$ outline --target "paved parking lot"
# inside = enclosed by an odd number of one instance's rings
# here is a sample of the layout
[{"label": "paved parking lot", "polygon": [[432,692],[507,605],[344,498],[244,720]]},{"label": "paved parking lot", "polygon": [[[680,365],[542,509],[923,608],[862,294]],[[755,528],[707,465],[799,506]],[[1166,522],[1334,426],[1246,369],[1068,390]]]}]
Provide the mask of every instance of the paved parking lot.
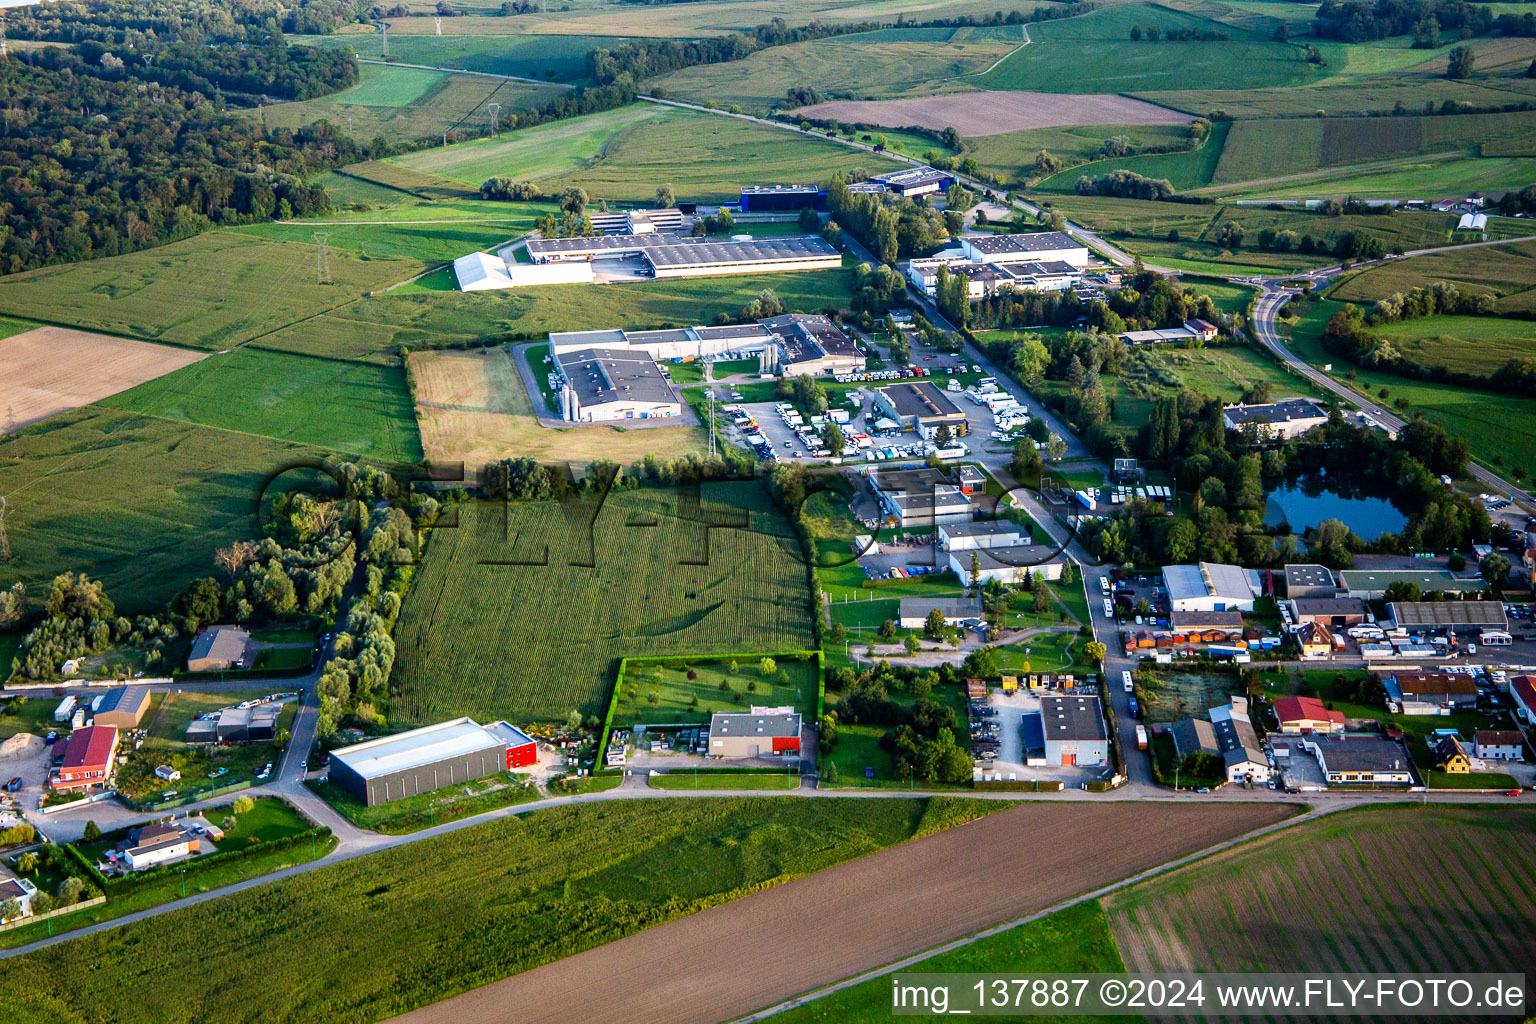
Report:
[{"label": "paved parking lot", "polygon": [[1106,769],[1084,767],[1030,766],[1026,764],[1023,748],[1022,724],[1025,716],[1039,713],[1041,693],[1030,693],[1022,688],[1011,694],[992,692],[988,705],[999,713],[992,721],[998,722],[1000,747],[996,761],[984,770],[987,774],[1009,780],[1014,776],[1021,780],[1060,781],[1065,788],[1077,788],[1086,782],[1105,777]]}]

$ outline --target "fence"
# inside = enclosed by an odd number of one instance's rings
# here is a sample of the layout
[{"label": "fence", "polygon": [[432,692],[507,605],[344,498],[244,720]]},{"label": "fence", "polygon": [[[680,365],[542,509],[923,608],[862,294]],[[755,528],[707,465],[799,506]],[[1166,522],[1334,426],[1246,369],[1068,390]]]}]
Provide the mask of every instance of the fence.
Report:
[{"label": "fence", "polygon": [[71,913],[106,903],[106,896],[100,896],[91,899],[82,901],[71,906],[57,909],[41,914],[35,914],[19,918],[0,925],[0,932],[26,926],[47,920],[57,916]]},{"label": "fence", "polygon": [[108,799],[117,795],[117,791],[114,789],[65,803],[48,805],[41,807],[39,812],[45,815],[65,810],[88,805]]},{"label": "fence", "polygon": [[250,788],[253,783],[246,778],[216,788],[202,789],[184,794],[180,794],[175,798],[166,801],[135,803],[125,799],[136,811],[151,812],[173,808],[207,799],[213,799],[219,796],[237,792]]}]

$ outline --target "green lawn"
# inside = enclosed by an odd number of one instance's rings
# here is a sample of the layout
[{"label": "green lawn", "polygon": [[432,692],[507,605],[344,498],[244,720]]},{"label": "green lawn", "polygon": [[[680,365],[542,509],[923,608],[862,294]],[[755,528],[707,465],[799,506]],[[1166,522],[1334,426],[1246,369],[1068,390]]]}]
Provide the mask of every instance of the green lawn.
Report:
[{"label": "green lawn", "polygon": [[[1119,973],[1126,970],[1106,917],[1098,901],[1089,901],[920,961],[901,971],[899,975],[992,973],[1021,977],[1072,972]],[[892,1019],[891,977],[872,979],[775,1015],[773,1019],[784,1024],[884,1024]],[[1032,1013],[1026,1018],[1033,1024],[1059,1024],[1081,1018]],[[949,1015],[902,1014],[901,1020],[933,1022],[954,1018]],[[1142,1017],[1099,1017],[1095,1019],[1127,1024]]]},{"label": "green lawn", "polygon": [[668,774],[650,776],[648,780],[650,788],[668,790],[737,790],[750,791],[773,790],[792,790],[800,787],[800,776],[786,773],[738,774],[723,772],[703,772],[696,774],[679,769]]},{"label": "green lawn", "polygon": [[[33,696],[18,694],[10,697],[0,710],[0,741],[23,732],[44,737],[48,731],[58,728],[53,721],[53,712],[59,702],[46,693]],[[0,634],[0,671],[8,677],[12,658],[19,647],[22,637],[18,634]]]},{"label": "green lawn", "polygon": [[268,351],[248,347],[212,357],[104,400],[103,406],[313,445],[340,454],[372,457],[381,461],[416,462],[423,454],[403,369]]},{"label": "green lawn", "polygon": [[[230,1006],[260,1007],[258,1016],[287,1020],[371,1021],[429,1004],[774,884],[793,879],[1007,806],[1004,802],[945,799],[813,800],[792,797],[692,799],[678,796],[663,800],[625,801],[542,810],[337,864],[213,902],[199,904],[32,953],[7,965],[8,1018],[18,1023],[99,1018],[130,1024],[228,1016]],[[157,984],[147,987],[133,973],[146,955],[154,959]],[[346,957],[315,956],[317,948],[348,947]],[[358,971],[358,963],[389,963],[389,971]]]},{"label": "green lawn", "polygon": [[[764,676],[758,658],[745,656],[734,660],[688,660],[685,666],[629,661],[612,720],[613,728],[628,728],[638,724],[697,724],[709,722],[712,713],[745,710],[752,705],[773,707],[793,705],[808,717],[815,715],[820,672],[817,661],[775,657],[775,672]],[[787,684],[778,678],[781,672],[789,678]]]},{"label": "green lawn", "polygon": [[338,786],[327,781],[306,780],[306,786],[325,800],[331,807],[358,827],[388,835],[406,834],[446,822],[537,799],[540,793],[529,778],[512,772],[503,772],[464,784],[456,785],[369,807]]},{"label": "green lawn", "polygon": [[446,76],[445,72],[403,67],[365,66],[358,85],[328,97],[334,103],[366,106],[397,107],[409,105]]},{"label": "green lawn", "polygon": [[[837,741],[830,755],[823,755],[819,762],[821,776],[820,785],[824,787],[870,789],[899,789],[915,787],[915,781],[906,773],[897,774],[894,757],[879,744],[887,729],[882,725],[840,723],[837,727]],[[927,698],[949,707],[960,727],[956,736],[957,743],[968,750],[968,734],[963,726],[968,720],[968,708],[963,688],[958,685],[934,687]],[[893,691],[888,694],[889,699],[909,708],[917,700],[910,693]],[[924,789],[970,789],[970,780],[956,784],[925,782]],[[836,693],[827,693],[827,713],[836,715],[839,697]],[[836,780],[828,781],[828,763],[835,766]],[[866,769],[873,769],[873,777],[866,777]]]},{"label": "green lawn", "polygon": [[[1085,15],[1030,25],[1031,44],[1018,51],[989,73],[969,80],[980,88],[1050,92],[1122,92],[1195,88],[1218,80],[1240,89],[1305,83],[1321,77],[1320,71],[1305,62],[1305,51],[1297,43],[1278,43],[1254,33],[1221,25],[1201,17],[1150,4],[1133,3],[1095,10]],[[1230,32],[1230,41],[1132,42],[1128,36],[1133,26]]]}]

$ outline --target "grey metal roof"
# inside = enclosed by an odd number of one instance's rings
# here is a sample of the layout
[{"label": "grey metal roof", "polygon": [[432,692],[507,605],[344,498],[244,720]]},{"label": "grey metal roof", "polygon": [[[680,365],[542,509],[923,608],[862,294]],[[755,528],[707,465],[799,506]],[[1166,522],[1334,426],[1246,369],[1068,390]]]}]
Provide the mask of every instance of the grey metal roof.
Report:
[{"label": "grey metal roof", "polygon": [[195,660],[210,658],[234,661],[244,656],[249,635],[245,630],[227,626],[216,626],[205,629],[194,641],[189,658]]},{"label": "grey metal roof", "polygon": [[789,364],[826,357],[856,357],[861,354],[855,342],[827,317],[823,315],[792,313],[758,321],[761,326],[778,338],[785,351],[784,362]]},{"label": "grey metal roof", "polygon": [[1010,234],[979,236],[965,236],[964,241],[979,251],[991,255],[997,254],[1062,250],[1087,248],[1084,244],[1062,232],[1038,232],[1025,234]]},{"label": "grey metal roof", "polygon": [[711,715],[710,738],[753,736],[772,738],[799,737],[801,729],[801,717],[799,713],[779,714],[762,714],[751,712],[726,713],[718,712]]},{"label": "grey metal roof", "polygon": [[530,255],[590,253],[619,250],[635,250],[662,245],[683,246],[705,243],[705,239],[668,233],[614,234],[560,238],[530,239],[527,244]]},{"label": "grey metal roof", "polygon": [[1107,733],[1098,696],[1044,696],[1040,702],[1040,715],[1046,739],[1050,741],[1090,741],[1107,739]]},{"label": "grey metal roof", "polygon": [[1327,412],[1310,399],[1292,398],[1277,402],[1255,405],[1233,405],[1224,408],[1224,414],[1232,423],[1238,425],[1250,422],[1287,423],[1300,420],[1327,419]]},{"label": "grey metal roof", "polygon": [[718,326],[703,326],[693,328],[693,333],[702,340],[716,341],[725,340],[757,341],[766,340],[770,333],[761,323]]},{"label": "grey metal roof", "polygon": [[1318,564],[1288,564],[1284,567],[1285,577],[1288,589],[1305,588],[1335,588],[1336,584],[1332,572],[1328,567]]},{"label": "grey metal roof", "polygon": [[584,407],[619,401],[631,401],[647,403],[676,403],[678,399],[649,354],[642,350],[595,348],[562,352],[556,357],[562,373]]},{"label": "grey metal roof", "polygon": [[901,417],[913,416],[923,418],[961,415],[959,408],[938,388],[929,381],[896,383],[876,390],[885,398]]},{"label": "grey metal roof", "polygon": [[772,185],[763,185],[741,186],[740,193],[747,195],[794,194],[806,194],[817,195],[821,190],[817,185],[794,185],[774,184]]},{"label": "grey metal roof", "polygon": [[332,756],[346,765],[364,779],[374,778],[453,757],[462,756],[493,748],[504,748],[504,742],[467,717],[448,721],[391,736],[370,740],[334,751]]},{"label": "grey metal roof", "polygon": [[948,618],[958,618],[981,617],[983,609],[980,597],[966,598],[945,598],[941,599],[929,598],[903,597],[899,603],[899,614],[900,618],[925,617],[934,609],[938,609]]},{"label": "grey metal roof", "polygon": [[1364,602],[1358,599],[1342,598],[1303,598],[1294,599],[1298,615],[1360,615],[1364,613]]},{"label": "grey metal roof", "polygon": [[1394,622],[1401,626],[1493,626],[1507,630],[1508,620],[1501,603],[1496,601],[1446,601],[1440,602],[1425,601],[1421,602],[1394,602],[1389,604],[1388,611]]},{"label": "grey metal roof", "polygon": [[1326,770],[1332,772],[1362,772],[1409,771],[1410,759],[1404,747],[1396,741],[1378,738],[1361,738],[1337,739],[1319,737],[1308,740],[1320,750]]},{"label": "grey metal roof", "polygon": [[113,688],[107,691],[96,714],[121,710],[128,711],[136,711],[149,701],[149,687],[142,685],[127,685]]},{"label": "grey metal roof", "polygon": [[1241,628],[1243,624],[1242,613],[1236,610],[1212,611],[1185,611],[1173,610],[1171,614],[1170,623],[1177,628],[1225,627],[1230,628]]},{"label": "grey metal roof", "polygon": [[946,524],[939,527],[940,532],[949,537],[1003,536],[1023,536],[1023,528],[1009,520],[987,520],[953,524]]},{"label": "grey metal roof", "polygon": [[[1030,544],[1005,547],[974,548],[981,570],[1001,568],[1027,568],[1061,561],[1061,552],[1057,547]],[[968,560],[970,552],[961,551],[950,553]]]},{"label": "grey metal roof", "polygon": [[780,236],[737,241],[712,240],[660,241],[664,236],[657,235],[657,242],[643,247],[643,254],[653,267],[707,266],[759,262],[818,259],[839,255],[838,251],[819,236]]},{"label": "grey metal roof", "polygon": [[1203,719],[1185,719],[1172,723],[1168,728],[1174,743],[1176,752],[1183,755],[1201,751],[1215,755],[1222,751],[1216,737],[1213,723]]}]

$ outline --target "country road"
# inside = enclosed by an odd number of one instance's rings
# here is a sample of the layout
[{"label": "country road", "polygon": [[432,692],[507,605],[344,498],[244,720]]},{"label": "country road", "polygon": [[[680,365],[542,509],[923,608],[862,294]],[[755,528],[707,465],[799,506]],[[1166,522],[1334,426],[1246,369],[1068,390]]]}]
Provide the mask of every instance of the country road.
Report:
[{"label": "country road", "polygon": [[[1278,278],[1234,278],[1232,280],[1257,285],[1262,291],[1254,305],[1253,326],[1260,342],[1291,369],[1323,389],[1360,408],[1363,414],[1386,430],[1395,434],[1406,426],[1407,421],[1376,402],[1367,395],[1352,388],[1302,359],[1289,349],[1278,334],[1277,316],[1280,309],[1303,289],[1288,282],[1307,281],[1319,290],[1344,269],[1339,264],[1302,274]],[[1470,459],[1466,467],[1469,474],[1483,483],[1501,490],[1517,502],[1529,507],[1533,504],[1531,494]],[[1536,235],[1513,238],[1433,247],[1408,252],[1392,259],[1402,259],[1444,252],[1536,240]],[[1388,259],[1353,265],[1351,269],[1384,264]]]}]

